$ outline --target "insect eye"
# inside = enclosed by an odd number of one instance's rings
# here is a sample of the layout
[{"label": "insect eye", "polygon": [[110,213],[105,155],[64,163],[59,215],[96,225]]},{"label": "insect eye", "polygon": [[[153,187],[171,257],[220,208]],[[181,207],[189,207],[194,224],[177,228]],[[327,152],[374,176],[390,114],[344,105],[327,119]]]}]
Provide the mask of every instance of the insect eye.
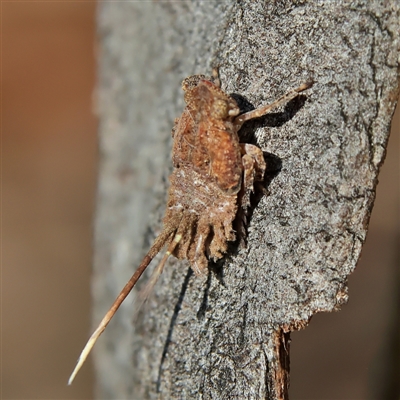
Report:
[{"label": "insect eye", "polygon": [[217,99],[216,101],[215,99],[212,109],[212,116],[215,118],[224,118],[228,117],[228,105],[226,101],[221,99]]}]

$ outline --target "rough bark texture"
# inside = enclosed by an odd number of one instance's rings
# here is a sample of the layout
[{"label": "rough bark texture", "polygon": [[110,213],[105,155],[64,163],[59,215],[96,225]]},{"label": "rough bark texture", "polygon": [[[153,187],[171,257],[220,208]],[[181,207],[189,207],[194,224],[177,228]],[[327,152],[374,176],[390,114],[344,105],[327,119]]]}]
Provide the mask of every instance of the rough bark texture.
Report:
[{"label": "rough bark texture", "polygon": [[241,93],[255,106],[266,104],[312,76],[316,83],[294,111],[280,110],[246,131],[264,151],[274,170],[270,173],[269,193],[257,203],[250,222],[248,244],[245,249],[236,248],[203,279],[195,278],[186,263],[171,259],[145,310],[133,325],[132,301],[126,301],[98,343],[95,353],[98,397],[119,399],[174,398],[194,399],[261,398],[272,399],[287,398],[290,330],[305,327],[313,313],[338,309],[347,299],[346,278],[355,268],[367,231],[379,170],[384,158],[390,123],[398,93],[399,65],[399,4],[395,1],[382,2],[258,1],[246,0],[222,2],[159,2],[102,3],[99,9],[100,59],[99,97],[101,158],[95,244],[95,268],[93,282],[95,306],[94,319],[97,323],[129,277],[160,229],[170,172],[171,126],[184,107],[180,81],[193,73],[210,73],[212,67],[219,65],[223,88],[229,93]]}]

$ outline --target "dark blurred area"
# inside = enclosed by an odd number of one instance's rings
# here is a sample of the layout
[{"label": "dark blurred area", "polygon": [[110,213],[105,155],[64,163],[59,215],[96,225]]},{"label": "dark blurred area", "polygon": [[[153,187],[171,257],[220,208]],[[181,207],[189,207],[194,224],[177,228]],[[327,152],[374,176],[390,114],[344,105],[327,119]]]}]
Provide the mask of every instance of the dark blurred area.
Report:
[{"label": "dark blurred area", "polygon": [[[89,361],[70,388],[66,384],[78,355],[90,332],[90,276],[92,252],[92,224],[95,196],[97,152],[96,123],[92,103],[96,72],[95,49],[95,2],[2,2],[2,9],[2,298],[1,399],[93,399],[93,372]],[[399,145],[400,115],[399,111],[393,124],[387,159],[382,170],[368,237],[358,268],[349,281],[350,302],[338,313],[316,315],[306,330],[292,334],[292,354],[291,399],[392,399],[398,389],[399,373],[399,235]]]}]

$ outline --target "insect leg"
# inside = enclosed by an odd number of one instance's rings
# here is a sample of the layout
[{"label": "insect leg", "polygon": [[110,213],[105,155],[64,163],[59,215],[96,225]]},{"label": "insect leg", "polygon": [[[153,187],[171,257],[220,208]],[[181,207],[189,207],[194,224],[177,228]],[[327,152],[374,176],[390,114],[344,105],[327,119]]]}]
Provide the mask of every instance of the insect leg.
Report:
[{"label": "insect leg", "polygon": [[267,105],[240,115],[235,118],[234,123],[237,130],[239,130],[243,123],[246,121],[263,116],[264,115],[273,109],[278,107],[288,102],[293,99],[301,92],[311,87],[313,83],[312,81],[307,81],[309,82],[304,83],[297,88],[292,90],[271,104]]},{"label": "insect leg", "polygon": [[216,67],[212,69],[212,76],[213,82],[217,87],[221,87],[221,81],[219,75],[219,67]]},{"label": "insect leg", "polygon": [[206,240],[207,240],[210,230],[209,224],[204,224],[197,227],[197,232],[194,241],[195,245],[196,244],[194,252],[194,257],[191,263],[191,267],[196,275],[199,276],[204,275],[207,271],[208,260],[205,255]]}]

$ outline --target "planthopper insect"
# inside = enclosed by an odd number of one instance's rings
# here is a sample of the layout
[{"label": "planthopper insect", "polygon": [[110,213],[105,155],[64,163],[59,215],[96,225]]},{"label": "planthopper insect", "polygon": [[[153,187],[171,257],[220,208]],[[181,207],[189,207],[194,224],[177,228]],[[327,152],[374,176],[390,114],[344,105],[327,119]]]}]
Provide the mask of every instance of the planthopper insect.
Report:
[{"label": "planthopper insect", "polygon": [[266,167],[262,150],[256,145],[239,143],[238,131],[246,121],[263,116],[271,110],[292,100],[301,92],[311,87],[312,82],[306,82],[270,104],[242,114],[236,100],[222,90],[217,70],[214,68],[212,78],[201,75],[194,75],[184,79],[182,86],[186,106],[180,118],[176,119],[172,130],[173,142],[172,160],[174,169],[170,177],[170,185],[167,206],[163,222],[163,228],[139,266],[120,293],[86,344],[67,383],[71,384],[95,343],[153,258],[167,245],[167,249],[144,290],[144,299],[150,293],[162,271],[167,260],[171,254],[181,260],[187,259],[196,275],[206,274],[209,259],[218,260],[227,252],[228,243],[237,239],[233,224],[239,213],[247,210],[250,205],[250,195],[254,190],[254,185],[263,180]]}]

